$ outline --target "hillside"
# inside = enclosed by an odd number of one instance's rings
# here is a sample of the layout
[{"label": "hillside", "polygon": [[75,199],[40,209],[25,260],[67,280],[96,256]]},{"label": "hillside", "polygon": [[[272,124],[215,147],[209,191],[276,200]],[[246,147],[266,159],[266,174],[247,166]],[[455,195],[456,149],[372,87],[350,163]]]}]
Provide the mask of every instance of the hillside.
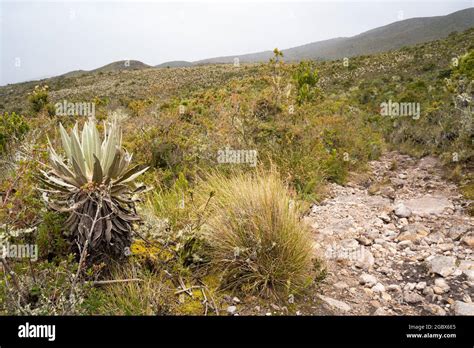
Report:
[{"label": "hillside", "polygon": [[188,67],[193,65],[193,63],[192,62],[184,61],[170,61],[154,66],[157,68],[169,68],[184,67]]}]

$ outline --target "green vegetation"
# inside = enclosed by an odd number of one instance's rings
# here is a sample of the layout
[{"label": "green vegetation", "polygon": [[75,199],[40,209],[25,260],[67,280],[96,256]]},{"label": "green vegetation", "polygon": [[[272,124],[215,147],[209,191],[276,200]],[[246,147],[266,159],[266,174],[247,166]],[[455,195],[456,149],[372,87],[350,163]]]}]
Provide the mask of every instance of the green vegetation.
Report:
[{"label": "green vegetation", "polygon": [[13,143],[21,141],[24,136],[28,131],[29,127],[24,117],[18,115],[14,112],[10,113],[6,112],[0,115],[0,156],[6,154]]},{"label": "green vegetation", "polygon": [[[273,59],[266,64],[197,66],[180,68],[109,71],[48,79],[49,89],[29,83],[7,86],[13,93],[3,93],[0,133],[0,153],[8,163],[0,179],[0,240],[39,245],[38,261],[5,260],[0,275],[0,313],[27,314],[194,314],[222,314],[227,297],[256,298],[260,301],[287,301],[289,295],[295,295],[295,301],[304,301],[305,292],[324,279],[324,260],[313,259],[310,236],[302,218],[310,204],[325,197],[328,182],[344,184],[353,171],[363,175],[369,164],[387,148],[418,156],[435,155],[443,159],[448,177],[459,184],[464,196],[473,198],[473,139],[472,118],[474,29],[436,41],[369,56],[350,57],[349,68],[340,61],[286,62],[278,49]],[[96,121],[47,114],[47,104],[65,99],[96,103]],[[420,115],[381,115],[381,104],[388,101],[420,104]],[[132,160],[123,147],[134,154],[135,167],[128,168]],[[83,249],[88,249],[87,263],[80,262]],[[224,162],[218,158],[225,150],[231,154]],[[256,154],[252,161],[248,161],[248,153]]]},{"label": "green vegetation", "polygon": [[48,93],[49,87],[47,86],[35,86],[34,90],[29,94],[28,101],[29,99],[31,109],[34,113],[38,113],[44,109],[48,104]]},{"label": "green vegetation", "polygon": [[296,99],[299,106],[305,102],[314,100],[315,96],[317,92],[317,84],[319,80],[318,72],[312,67],[310,62],[301,62],[298,66],[295,73],[293,78],[296,86],[297,94]]}]

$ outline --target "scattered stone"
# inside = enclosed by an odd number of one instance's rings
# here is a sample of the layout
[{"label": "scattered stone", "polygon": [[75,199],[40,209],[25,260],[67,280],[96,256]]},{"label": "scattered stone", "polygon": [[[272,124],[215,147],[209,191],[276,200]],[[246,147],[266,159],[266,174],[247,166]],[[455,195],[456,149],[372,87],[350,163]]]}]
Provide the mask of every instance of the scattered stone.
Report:
[{"label": "scattered stone", "polygon": [[384,307],[380,307],[376,309],[373,314],[375,316],[385,316],[390,314],[382,308]]},{"label": "scattered stone", "polygon": [[227,308],[227,312],[230,314],[234,314],[236,312],[237,308],[236,306],[228,306]]},{"label": "scattered stone", "polygon": [[462,271],[467,270],[474,270],[474,261],[470,260],[464,260],[460,261],[458,268]]},{"label": "scattered stone", "polygon": [[407,223],[409,223],[407,218],[400,218],[399,221],[400,226],[398,227],[402,227],[404,226],[409,224]]},{"label": "scattered stone", "polygon": [[416,289],[421,290],[425,289],[427,285],[427,283],[425,282],[419,282],[418,284],[417,282]]},{"label": "scattered stone", "polygon": [[464,270],[463,272],[467,277],[468,281],[473,282],[474,282],[474,270]]},{"label": "scattered stone", "polygon": [[455,315],[462,316],[473,316],[474,314],[474,303],[467,303],[460,301],[456,301],[454,307],[454,309]]},{"label": "scattered stone", "polygon": [[[437,278],[434,283],[435,285],[433,288],[434,292],[437,294],[441,294],[449,291],[450,289],[450,287],[444,278]],[[441,293],[437,292],[436,293],[435,287],[441,289],[442,291]]]},{"label": "scattered stone", "polygon": [[430,312],[435,315],[444,316],[447,314],[445,310],[441,307],[439,305],[433,304],[427,304],[423,307],[426,311]]},{"label": "scattered stone", "polygon": [[423,301],[423,297],[420,295],[414,292],[406,291],[403,296],[404,301],[408,303],[413,304],[418,303]]},{"label": "scattered stone", "polygon": [[363,273],[359,278],[360,283],[363,285],[365,285],[371,287],[375,285],[378,281],[376,277],[372,275],[365,273]]},{"label": "scattered stone", "polygon": [[391,220],[391,219],[388,214],[386,214],[385,212],[381,214],[377,217],[380,219],[385,223],[389,223]]},{"label": "scattered stone", "polygon": [[392,296],[388,293],[386,292],[382,292],[381,295],[382,299],[388,302],[392,300]]},{"label": "scattered stone", "polygon": [[465,226],[461,225],[462,226],[455,226],[450,228],[447,232],[447,236],[453,240],[456,241],[460,239],[468,230],[469,229]]},{"label": "scattered stone", "polygon": [[340,289],[344,289],[348,287],[348,284],[344,282],[340,281],[334,284],[334,286],[335,288]]},{"label": "scattered stone", "polygon": [[[342,296],[332,295],[321,297],[321,302],[334,313],[344,314],[401,315],[453,315],[457,306],[459,312],[470,306],[473,296],[469,295],[474,287],[474,271],[472,242],[468,239],[473,236],[474,219],[466,214],[467,201],[458,192],[455,185],[444,180],[437,158],[428,161],[415,159],[391,151],[379,160],[370,163],[373,173],[368,184],[355,182],[348,186],[329,184],[330,195],[319,204],[313,206],[308,221],[315,231],[315,242],[319,253],[335,245],[342,256],[335,257],[328,261],[331,267],[330,276],[334,283],[331,287]],[[384,195],[383,188],[391,189],[390,195]],[[386,179],[396,179],[389,184]],[[367,191],[376,186],[372,193]],[[394,169],[392,163],[398,163]],[[385,284],[389,279],[392,284]],[[425,167],[418,166],[423,162]]]},{"label": "scattered stone", "polygon": [[395,207],[394,212],[395,215],[400,218],[408,218],[410,215],[411,217],[412,212],[409,208],[402,203],[400,203]]},{"label": "scattered stone", "polygon": [[462,242],[468,246],[470,247],[474,247],[474,232],[469,232],[469,233],[465,235],[462,239]]},{"label": "scattered stone", "polygon": [[374,291],[376,293],[381,293],[385,291],[385,287],[380,283],[377,283],[376,285],[372,287],[372,291]]},{"label": "scattered stone", "polygon": [[454,207],[452,203],[445,197],[434,197],[426,195],[422,197],[418,198],[411,199],[404,202],[406,207],[414,214],[418,215],[441,214],[445,208],[449,208],[453,209]]},{"label": "scattered stone", "polygon": [[382,307],[381,306],[380,302],[376,300],[373,300],[369,302],[371,306],[372,306],[376,308]]},{"label": "scattered stone", "polygon": [[357,260],[355,266],[367,270],[371,269],[373,266],[375,261],[373,255],[370,251],[365,248],[363,248]]},{"label": "scattered stone", "polygon": [[408,241],[415,242],[425,237],[429,234],[429,229],[424,226],[424,225],[416,223],[412,225],[408,225],[402,228],[402,232],[398,235],[397,239],[400,241]]},{"label": "scattered stone", "polygon": [[345,312],[347,312],[351,310],[351,307],[346,303],[329,297],[319,294],[318,297],[327,304],[331,307],[339,310]]},{"label": "scattered stone", "polygon": [[434,295],[434,291],[432,287],[425,287],[427,288],[423,289],[423,293],[425,296],[432,297]]},{"label": "scattered stone", "polygon": [[391,284],[387,286],[387,290],[389,291],[402,292],[402,291],[401,287],[397,284]]},{"label": "scattered stone", "polygon": [[431,273],[435,273],[440,275],[444,277],[446,277],[454,273],[456,265],[456,258],[451,256],[435,256],[428,261],[428,266]]},{"label": "scattered stone", "polygon": [[241,302],[239,298],[237,297],[233,297],[232,301],[237,304]]},{"label": "scattered stone", "polygon": [[359,242],[359,243],[365,246],[369,246],[373,244],[373,240],[362,235],[355,239]]}]

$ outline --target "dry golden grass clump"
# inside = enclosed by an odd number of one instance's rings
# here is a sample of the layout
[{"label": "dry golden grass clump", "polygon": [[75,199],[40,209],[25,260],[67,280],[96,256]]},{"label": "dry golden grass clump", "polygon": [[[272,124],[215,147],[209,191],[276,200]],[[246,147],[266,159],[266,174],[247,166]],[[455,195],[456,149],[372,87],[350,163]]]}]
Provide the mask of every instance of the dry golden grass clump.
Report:
[{"label": "dry golden grass clump", "polygon": [[291,294],[296,294],[312,282],[312,243],[309,228],[300,220],[301,210],[292,199],[279,175],[273,172],[259,172],[255,174],[237,174],[229,178],[218,174],[211,174],[202,186],[202,196],[207,198],[210,191],[214,193],[208,204],[209,219],[204,232],[209,240],[211,247],[211,261],[223,274],[222,288],[241,290],[246,293],[274,297],[282,299]]}]

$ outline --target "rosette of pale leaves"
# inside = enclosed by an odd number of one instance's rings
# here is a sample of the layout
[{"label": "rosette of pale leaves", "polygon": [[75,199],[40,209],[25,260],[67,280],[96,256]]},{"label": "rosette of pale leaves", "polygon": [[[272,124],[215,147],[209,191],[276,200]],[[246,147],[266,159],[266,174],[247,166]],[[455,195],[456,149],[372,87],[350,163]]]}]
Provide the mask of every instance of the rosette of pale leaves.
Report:
[{"label": "rosette of pale leaves", "polygon": [[136,194],[144,189],[144,185],[135,185],[134,180],[149,168],[137,166],[130,166],[133,157],[121,147],[122,135],[120,127],[115,120],[109,127],[104,123],[104,135],[102,141],[94,121],[90,120],[85,123],[80,133],[77,122],[70,135],[60,123],[60,133],[65,159],[56,152],[49,142],[50,166],[48,171],[42,171],[41,181],[49,188],[42,190],[49,205],[53,210],[70,213],[65,226],[80,250],[88,249],[89,261],[103,260],[106,255],[115,258],[121,258],[131,243],[132,225],[134,221],[140,220],[135,211]]}]

